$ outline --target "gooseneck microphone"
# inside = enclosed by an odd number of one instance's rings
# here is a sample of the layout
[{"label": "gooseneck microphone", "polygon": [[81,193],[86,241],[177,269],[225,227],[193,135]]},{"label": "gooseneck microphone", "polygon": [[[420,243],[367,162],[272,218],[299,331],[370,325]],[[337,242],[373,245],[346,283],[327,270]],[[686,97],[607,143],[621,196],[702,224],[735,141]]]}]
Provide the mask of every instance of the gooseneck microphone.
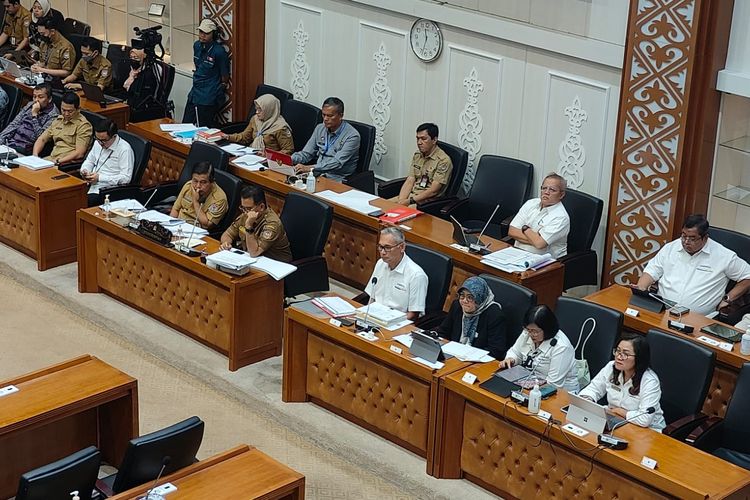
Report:
[{"label": "gooseneck microphone", "polygon": [[[160,470],[154,482],[149,490],[147,490],[146,494],[138,500],[152,500],[152,491],[156,486],[164,471],[166,467],[171,461],[171,456],[164,456],[162,460],[162,465]],[[158,494],[154,494],[153,500],[163,499],[163,496]]]},{"label": "gooseneck microphone", "polygon": [[627,448],[629,443],[624,439],[615,437],[614,432],[617,428],[645,414],[652,414],[656,411],[654,407],[648,407],[647,409],[614,425],[609,434],[602,433],[598,437],[598,443],[616,450],[623,450]]},{"label": "gooseneck microphone", "polygon": [[357,330],[364,332],[368,332],[372,331],[372,327],[367,323],[369,315],[370,304],[374,301],[374,294],[376,285],[378,281],[377,277],[372,277],[371,281],[372,287],[372,293],[369,298],[364,319],[358,326]]}]

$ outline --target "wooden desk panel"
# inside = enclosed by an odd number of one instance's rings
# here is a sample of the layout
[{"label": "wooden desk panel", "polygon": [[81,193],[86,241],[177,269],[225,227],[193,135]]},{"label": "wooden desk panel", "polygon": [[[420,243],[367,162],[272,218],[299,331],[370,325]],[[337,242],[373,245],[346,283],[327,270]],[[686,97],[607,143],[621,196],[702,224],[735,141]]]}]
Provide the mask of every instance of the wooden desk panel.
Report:
[{"label": "wooden desk panel", "polygon": [[142,122],[128,124],[128,130],[152,142],[151,158],[141,181],[142,187],[149,187],[160,183],[174,181],[178,179],[191,146],[174,140],[166,133],[162,132],[159,126],[163,123],[174,123],[171,119],[163,118]]},{"label": "wooden desk panel", "polygon": [[[35,259],[40,271],[75,261],[76,253],[75,224],[75,212],[87,204],[87,184],[82,180],[62,173],[54,167],[35,171],[20,166],[7,172],[0,171],[0,241]],[[53,178],[61,175],[66,175],[61,179]]]},{"label": "wooden desk panel", "polygon": [[[408,326],[394,332],[383,330],[380,335],[387,339],[370,342],[356,335],[351,328],[332,326],[326,317],[318,317],[291,306],[285,314],[282,400],[286,402],[312,401],[426,458],[428,470],[432,468],[432,455],[435,421],[436,391],[439,377],[470,365],[454,358],[447,361],[442,369],[434,370],[411,359],[407,348],[391,339],[396,335],[409,332],[413,327]],[[400,354],[390,350],[391,345],[403,350]]]},{"label": "wooden desk panel", "polygon": [[[78,267],[80,292],[104,292],[178,330],[228,357],[230,370],[235,371],[243,366],[281,354],[283,298],[283,282],[274,280],[270,275],[254,271],[242,277],[233,276],[210,268],[201,262],[199,257],[192,258],[153,242],[95,214],[96,208],[78,211]],[[209,253],[218,251],[218,241],[203,237],[208,242],[203,249]]]},{"label": "wooden desk panel", "polygon": [[639,315],[635,318],[624,313],[627,308],[632,306],[628,303],[632,293],[628,287],[614,285],[589,295],[584,299],[622,312],[624,316],[624,326],[629,330],[643,334],[654,328],[691,341],[716,352],[716,365],[712,382],[703,407],[703,412],[709,415],[724,415],[729,400],[733,394],[739,370],[743,364],[750,361],[750,356],[742,355],[739,351],[739,343],[735,344],[731,352],[725,351],[696,340],[697,336],[705,335],[700,332],[701,327],[717,322],[702,315],[692,312],[682,316],[682,321],[695,327],[693,334],[686,334],[669,329],[667,321],[671,318],[667,312],[657,313],[639,309]]},{"label": "wooden desk panel", "polygon": [[[537,293],[539,301],[553,307],[562,292],[564,269],[562,264],[555,263],[539,271],[530,271],[522,273],[507,273],[480,263],[480,257],[451,247],[453,229],[451,223],[429,215],[423,215],[405,223],[413,229],[405,232],[407,241],[422,245],[450,256],[454,263],[454,271],[445,309],[449,308],[454,293],[467,277],[484,273],[499,276],[532,289]],[[324,252],[330,275],[338,280],[363,290],[379,257],[376,250],[379,230],[383,227],[377,218],[361,214],[342,206],[332,203],[334,210],[334,220]],[[129,125],[129,130],[151,141],[159,159],[158,173],[148,173],[144,176],[152,184],[157,176],[166,180],[177,180],[190,146],[173,140],[158,127],[163,123],[171,123],[170,119],[159,119]],[[231,165],[229,170],[243,180],[264,187],[269,204],[277,213],[281,210],[286,195],[295,188],[285,183],[285,176],[270,171],[253,172]],[[330,190],[344,193],[352,188],[326,178],[318,178],[317,191]],[[378,198],[373,204],[385,210],[397,204]],[[496,250],[508,246],[503,242],[490,238],[486,238],[491,244],[491,249]]]},{"label": "wooden desk panel", "polygon": [[137,380],[88,354],[29,374],[0,382],[0,387],[15,385],[20,391],[1,398],[2,410],[0,414],[0,498],[9,498],[15,494],[21,474],[61,458],[91,445],[97,446],[102,452],[104,459],[111,463],[121,463],[128,441],[139,434],[138,413]]},{"label": "wooden desk panel", "polygon": [[[253,447],[242,445],[194,464],[163,478],[158,484],[169,482],[176,486],[177,490],[169,495],[169,499],[192,500],[203,500],[209,498],[214,500],[261,499],[268,500],[277,499],[304,500],[305,476],[271,458]],[[111,497],[112,500],[135,500],[145,493],[151,487],[151,483],[132,489]]]},{"label": "wooden desk panel", "polygon": [[[626,450],[618,451],[606,449],[597,452],[597,437],[593,432],[581,438],[563,431],[557,426],[547,429],[547,422],[527,414],[526,410],[503,398],[480,388],[479,384],[489,378],[497,368],[497,363],[491,362],[456,371],[441,379],[438,395],[437,434],[435,447],[436,465],[433,475],[444,478],[467,478],[500,495],[522,498],[590,498],[657,498],[674,497],[684,499],[723,498],[746,498],[750,493],[750,472],[654,431],[629,424],[617,430],[617,435],[628,440],[630,444]],[[564,424],[565,416],[560,410],[568,401],[567,392],[562,391],[542,403],[542,408]],[[658,461],[658,468],[654,471],[639,465],[643,455]],[[471,386],[460,379],[467,370],[478,376],[478,381]]]},{"label": "wooden desk panel", "polygon": [[[124,130],[129,121],[130,109],[128,104],[123,102],[119,103],[107,104],[104,108],[97,101],[91,101],[84,96],[82,91],[77,92],[80,99],[80,108],[89,111],[100,114],[109,118],[115,122],[119,128]],[[15,81],[15,79],[9,76],[4,73],[0,73],[0,81],[19,88],[23,93],[22,106],[29,102],[33,93],[33,87],[28,86]]]}]

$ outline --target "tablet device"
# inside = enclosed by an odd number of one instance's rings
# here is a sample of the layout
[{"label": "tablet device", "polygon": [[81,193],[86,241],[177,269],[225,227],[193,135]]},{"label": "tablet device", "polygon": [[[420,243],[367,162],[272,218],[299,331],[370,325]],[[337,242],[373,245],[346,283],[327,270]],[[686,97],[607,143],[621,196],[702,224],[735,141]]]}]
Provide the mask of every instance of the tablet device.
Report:
[{"label": "tablet device", "polygon": [[726,325],[719,323],[712,323],[701,328],[701,331],[732,342],[740,342],[743,332]]}]

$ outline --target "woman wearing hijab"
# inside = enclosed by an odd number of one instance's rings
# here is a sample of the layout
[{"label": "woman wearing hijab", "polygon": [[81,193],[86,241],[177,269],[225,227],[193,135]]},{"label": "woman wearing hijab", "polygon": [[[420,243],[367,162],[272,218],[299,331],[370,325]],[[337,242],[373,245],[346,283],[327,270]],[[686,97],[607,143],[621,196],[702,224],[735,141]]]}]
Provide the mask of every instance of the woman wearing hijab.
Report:
[{"label": "woman wearing hijab", "polygon": [[497,359],[504,359],[506,348],[506,320],[500,304],[494,301],[494,296],[485,280],[479,277],[469,277],[459,289],[457,297],[452,303],[448,314],[436,331],[441,337],[489,351],[490,355]]},{"label": "woman wearing hijab", "polygon": [[290,126],[280,114],[280,102],[276,97],[270,94],[265,94],[260,96],[254,101],[256,112],[243,132],[236,134],[228,134],[227,139],[231,142],[243,144],[259,150],[269,149],[287,154],[294,152],[294,146]]},{"label": "woman wearing hijab", "polygon": [[38,51],[41,41],[38,34],[38,25],[41,19],[49,17],[54,18],[56,29],[61,31],[64,21],[64,15],[59,11],[51,7],[49,0],[35,0],[32,5],[31,14],[32,22],[30,23],[29,30],[30,41],[34,50]]}]

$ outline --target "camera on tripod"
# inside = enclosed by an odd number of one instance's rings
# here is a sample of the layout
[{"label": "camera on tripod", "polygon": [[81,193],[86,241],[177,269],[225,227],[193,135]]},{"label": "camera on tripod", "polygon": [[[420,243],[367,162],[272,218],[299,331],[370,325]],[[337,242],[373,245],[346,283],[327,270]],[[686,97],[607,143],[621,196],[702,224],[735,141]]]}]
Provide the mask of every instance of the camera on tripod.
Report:
[{"label": "camera on tripod", "polygon": [[[131,39],[131,47],[135,49],[144,50],[146,63],[152,62],[156,59],[163,60],[165,52],[162,43],[162,35],[158,32],[163,27],[160,25],[142,29],[138,27],[134,27],[133,29],[137,38]],[[156,48],[160,48],[157,54]]]}]

